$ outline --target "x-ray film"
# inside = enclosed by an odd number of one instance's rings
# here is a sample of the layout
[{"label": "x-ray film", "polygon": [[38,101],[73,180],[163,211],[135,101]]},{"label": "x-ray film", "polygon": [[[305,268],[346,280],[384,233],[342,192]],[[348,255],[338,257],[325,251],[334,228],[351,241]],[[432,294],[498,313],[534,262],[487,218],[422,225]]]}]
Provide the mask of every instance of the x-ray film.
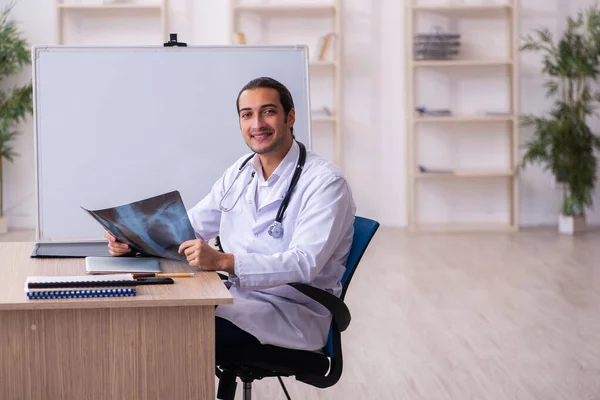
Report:
[{"label": "x-ray film", "polygon": [[186,261],[186,256],[177,252],[180,245],[185,241],[195,239],[195,235],[179,192],[175,191],[120,206],[98,210],[88,210],[81,207],[100,223],[103,227],[114,235],[118,241],[128,244],[132,250],[148,256],[152,256],[175,260]]}]

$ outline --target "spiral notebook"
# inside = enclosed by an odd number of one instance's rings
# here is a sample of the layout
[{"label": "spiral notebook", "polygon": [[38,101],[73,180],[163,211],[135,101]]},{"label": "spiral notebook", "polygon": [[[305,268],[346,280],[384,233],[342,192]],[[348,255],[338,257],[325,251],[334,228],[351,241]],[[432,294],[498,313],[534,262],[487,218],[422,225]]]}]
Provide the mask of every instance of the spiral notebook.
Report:
[{"label": "spiral notebook", "polygon": [[116,274],[108,276],[29,276],[25,283],[25,292],[28,299],[51,299],[74,298],[122,297],[136,295],[136,281],[131,274]]}]

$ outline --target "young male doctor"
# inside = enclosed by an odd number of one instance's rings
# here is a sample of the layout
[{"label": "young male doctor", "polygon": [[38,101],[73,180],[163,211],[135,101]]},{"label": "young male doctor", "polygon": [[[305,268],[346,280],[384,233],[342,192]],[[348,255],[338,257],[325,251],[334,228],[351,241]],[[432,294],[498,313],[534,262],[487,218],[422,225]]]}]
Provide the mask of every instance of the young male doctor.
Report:
[{"label": "young male doctor", "polygon": [[[293,135],[295,112],[292,96],[286,87],[272,78],[263,77],[252,80],[243,87],[238,96],[237,105],[240,126],[244,140],[253,153],[238,159],[214,185],[211,192],[188,212],[197,239],[183,242],[178,250],[185,253],[190,266],[229,273],[227,283],[235,303],[216,307],[216,362],[239,345],[258,343],[313,351],[322,349],[326,343],[332,315],[322,306],[286,284],[293,282],[306,283],[331,292],[338,296],[341,292],[341,279],[353,237],[353,223],[356,208],[348,184],[336,166],[310,151],[306,151]],[[130,249],[107,234],[110,254],[117,256],[128,253]],[[219,235],[224,254],[212,248],[206,241]],[[293,189],[286,199],[291,184]]]}]

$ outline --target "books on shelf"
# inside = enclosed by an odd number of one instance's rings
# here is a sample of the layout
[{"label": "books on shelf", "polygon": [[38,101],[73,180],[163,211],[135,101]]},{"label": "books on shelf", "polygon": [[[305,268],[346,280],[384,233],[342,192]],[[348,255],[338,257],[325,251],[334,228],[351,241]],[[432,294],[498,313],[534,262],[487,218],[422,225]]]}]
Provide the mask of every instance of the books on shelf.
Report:
[{"label": "books on shelf", "polygon": [[423,106],[419,107],[416,107],[415,110],[418,116],[452,116],[453,112],[449,109],[429,109]]},{"label": "books on shelf", "polygon": [[242,32],[237,32],[233,34],[233,39],[235,44],[241,45],[245,45],[247,44],[245,34]]},{"label": "books on shelf", "polygon": [[25,282],[25,292],[27,297],[32,300],[43,299],[82,298],[115,297],[134,296],[137,294],[136,288],[137,282],[131,274],[115,274],[108,276],[97,276],[93,275],[75,276],[28,276]]},{"label": "books on shelf", "polygon": [[329,33],[319,39],[319,51],[317,57],[318,61],[335,61],[335,41],[338,36],[334,33]]},{"label": "books on shelf", "polygon": [[453,170],[449,169],[431,169],[421,165],[418,165],[419,172],[422,173],[442,174],[453,174],[454,172]]},{"label": "books on shelf", "polygon": [[314,117],[322,117],[326,116],[328,117],[333,115],[333,114],[330,108],[326,106],[321,107],[323,108],[315,109],[311,110],[311,116]]}]

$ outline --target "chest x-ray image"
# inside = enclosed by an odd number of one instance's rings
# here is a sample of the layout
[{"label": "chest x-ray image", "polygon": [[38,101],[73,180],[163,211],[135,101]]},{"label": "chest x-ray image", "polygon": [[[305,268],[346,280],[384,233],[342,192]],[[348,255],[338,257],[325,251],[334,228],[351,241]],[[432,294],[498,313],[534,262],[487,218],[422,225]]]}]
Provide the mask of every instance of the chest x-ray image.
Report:
[{"label": "chest x-ray image", "polygon": [[133,251],[139,253],[143,256],[152,256],[181,261],[187,260],[185,254],[178,254],[177,251],[181,243],[190,240],[195,239],[195,235],[179,192],[174,191],[128,204],[100,210],[89,210],[81,207],[100,223],[103,227],[114,235],[120,242],[127,243]]}]

